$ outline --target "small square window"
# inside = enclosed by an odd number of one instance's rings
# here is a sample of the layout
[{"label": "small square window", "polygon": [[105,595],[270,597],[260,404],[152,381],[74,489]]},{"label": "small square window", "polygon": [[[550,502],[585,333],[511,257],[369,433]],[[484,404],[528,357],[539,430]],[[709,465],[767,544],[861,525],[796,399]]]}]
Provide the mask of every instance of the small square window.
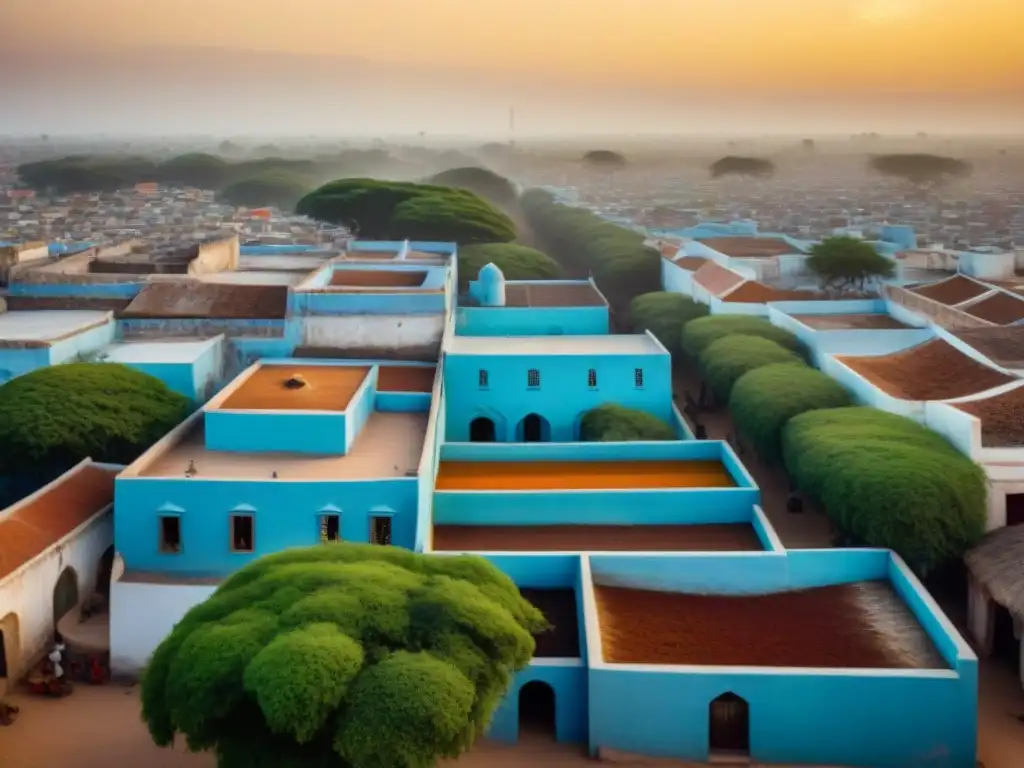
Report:
[{"label": "small square window", "polygon": [[636,388],[642,388],[644,385],[643,368],[634,368],[634,382]]},{"label": "small square window", "polygon": [[237,552],[254,552],[254,516],[246,514],[235,514],[231,516],[231,537],[232,551]]},{"label": "small square window", "polygon": [[320,516],[320,535],[322,543],[340,541],[340,515],[336,514],[325,514]]},{"label": "small square window", "polygon": [[530,388],[540,388],[540,373],[538,369],[529,369],[527,377],[527,386]]},{"label": "small square window", "polygon": [[176,515],[170,515],[159,517],[160,531],[159,548],[160,552],[168,554],[177,554],[181,552],[181,534],[180,517]]},{"label": "small square window", "polygon": [[489,378],[487,370],[481,369],[478,373],[478,384],[479,388],[484,389],[488,388],[489,384]]},{"label": "small square window", "polygon": [[587,384],[589,388],[597,388],[597,374],[596,369],[592,368],[588,370],[587,379]]}]

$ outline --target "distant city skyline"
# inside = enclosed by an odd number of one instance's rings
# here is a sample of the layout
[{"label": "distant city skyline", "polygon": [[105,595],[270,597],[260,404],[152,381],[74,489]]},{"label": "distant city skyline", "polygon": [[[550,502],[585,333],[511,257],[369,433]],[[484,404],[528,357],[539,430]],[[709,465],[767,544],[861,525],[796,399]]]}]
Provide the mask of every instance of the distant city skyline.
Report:
[{"label": "distant city skyline", "polygon": [[523,135],[589,133],[773,133],[852,132],[1019,133],[1024,125],[1024,51],[1018,32],[1024,25],[1024,3],[1014,0],[724,0],[698,6],[673,0],[523,0],[507,5],[449,0],[381,0],[356,7],[341,0],[290,0],[286,5],[258,0],[180,0],[160,5],[121,0],[4,0],[0,5],[0,96],[4,97],[6,130],[61,132],[71,118],[85,132],[200,133],[267,133],[426,132],[500,136],[508,132],[508,106],[517,106],[517,132]]}]

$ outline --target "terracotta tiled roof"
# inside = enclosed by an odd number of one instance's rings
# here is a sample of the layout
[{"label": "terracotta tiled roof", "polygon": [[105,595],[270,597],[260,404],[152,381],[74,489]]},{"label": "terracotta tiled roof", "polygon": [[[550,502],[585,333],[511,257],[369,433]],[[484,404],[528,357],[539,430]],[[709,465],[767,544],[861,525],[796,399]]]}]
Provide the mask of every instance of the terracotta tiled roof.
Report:
[{"label": "terracotta tiled roof", "polygon": [[694,280],[714,296],[720,296],[746,280],[742,275],[725,268],[712,261],[708,261],[694,273]]},{"label": "terracotta tiled roof", "polygon": [[40,554],[41,554],[114,501],[114,479],[118,471],[91,464],[84,464],[69,471],[37,493],[0,513],[0,581]]}]

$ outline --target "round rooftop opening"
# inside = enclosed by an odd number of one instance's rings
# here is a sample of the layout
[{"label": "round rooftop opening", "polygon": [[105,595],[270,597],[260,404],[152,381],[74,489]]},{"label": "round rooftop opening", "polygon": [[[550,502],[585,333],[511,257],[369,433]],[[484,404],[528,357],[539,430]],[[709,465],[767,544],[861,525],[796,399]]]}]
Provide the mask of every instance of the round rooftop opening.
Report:
[{"label": "round rooftop opening", "polygon": [[300,389],[309,385],[304,377],[300,374],[293,374],[284,380],[283,385],[285,388],[293,390]]}]

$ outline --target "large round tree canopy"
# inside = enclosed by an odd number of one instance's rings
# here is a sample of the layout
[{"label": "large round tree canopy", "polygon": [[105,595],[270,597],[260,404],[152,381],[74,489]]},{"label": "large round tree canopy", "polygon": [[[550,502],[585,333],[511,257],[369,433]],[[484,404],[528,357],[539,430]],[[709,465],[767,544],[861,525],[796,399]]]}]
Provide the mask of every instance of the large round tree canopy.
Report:
[{"label": "large round tree canopy", "polygon": [[487,243],[467,246],[458,250],[458,273],[460,285],[464,290],[469,281],[476,280],[480,269],[490,263],[495,264],[502,272],[506,280],[540,280],[557,279],[560,275],[559,265],[543,252],[526,246],[510,243]]},{"label": "large round tree canopy", "polygon": [[315,219],[349,227],[361,237],[366,239],[444,241],[464,245],[486,242],[507,242],[516,238],[515,225],[506,215],[469,190],[434,185],[384,181],[362,178],[333,180],[300,199],[296,211]]},{"label": "large round tree canopy", "polygon": [[767,177],[772,175],[776,168],[772,161],[762,158],[735,156],[726,156],[713,163],[710,169],[713,178],[718,178],[733,175],[756,177]]},{"label": "large round tree canopy", "polygon": [[158,379],[123,365],[107,363],[72,363],[40,369],[12,380],[0,388],[0,472],[7,474],[62,471],[89,457],[96,461],[123,464],[131,462],[189,414],[192,405],[188,399],[174,392]]},{"label": "large round tree canopy", "polygon": [[448,169],[429,178],[427,182],[434,185],[466,189],[484,198],[500,205],[512,205],[517,201],[518,195],[516,188],[510,180],[486,168],[472,166]]},{"label": "large round tree canopy", "polygon": [[676,439],[675,431],[669,424],[649,413],[611,403],[607,403],[590,410],[583,415],[580,426],[580,440],[586,442],[666,441]]},{"label": "large round tree canopy", "polygon": [[882,174],[899,178],[918,184],[940,181],[946,178],[970,176],[972,169],[971,163],[950,157],[928,154],[889,154],[873,156],[869,161],[870,168]]},{"label": "large round tree canopy", "polygon": [[281,171],[265,171],[229,184],[219,193],[219,199],[232,205],[250,207],[274,206],[287,210],[293,209],[297,202],[309,191],[310,185],[301,176]]},{"label": "large round tree canopy", "polygon": [[625,156],[615,151],[603,150],[592,150],[585,153],[582,159],[583,163],[591,167],[606,170],[615,170],[625,167],[627,163]]},{"label": "large round tree canopy", "polygon": [[332,543],[304,549],[293,549],[265,557],[234,573],[208,600],[189,611],[155,651],[142,683],[143,717],[156,744],[167,746],[181,733],[192,750],[213,750],[220,768],[427,768],[443,757],[455,757],[467,749],[486,726],[517,671],[528,665],[535,649],[533,634],[548,628],[543,615],[522,597],[513,582],[488,561],[475,556],[437,556],[366,544]]}]

